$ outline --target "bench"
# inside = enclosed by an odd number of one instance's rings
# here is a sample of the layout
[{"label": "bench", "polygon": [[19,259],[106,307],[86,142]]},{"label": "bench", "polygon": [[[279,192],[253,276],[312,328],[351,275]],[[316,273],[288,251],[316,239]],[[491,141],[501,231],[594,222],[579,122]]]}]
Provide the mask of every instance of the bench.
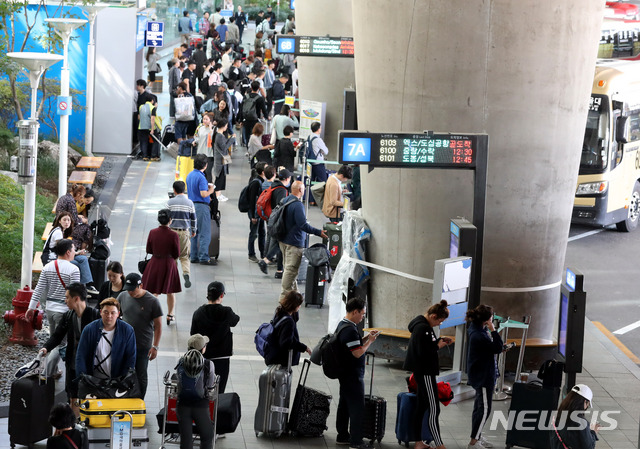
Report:
[{"label": "bench", "polygon": [[96,176],[98,172],[92,171],[82,171],[74,170],[71,174],[68,181],[72,184],[83,184],[92,185],[95,181]]},{"label": "bench", "polygon": [[41,251],[35,253],[34,258],[32,264],[32,272],[37,273],[41,273],[43,269],[43,265],[41,259],[42,253]]},{"label": "bench", "polygon": [[41,238],[44,241],[46,241],[53,228],[53,223],[47,223],[44,230],[42,235]]},{"label": "bench", "polygon": [[81,169],[99,169],[104,161],[105,157],[95,157],[83,156],[76,165],[76,168]]}]

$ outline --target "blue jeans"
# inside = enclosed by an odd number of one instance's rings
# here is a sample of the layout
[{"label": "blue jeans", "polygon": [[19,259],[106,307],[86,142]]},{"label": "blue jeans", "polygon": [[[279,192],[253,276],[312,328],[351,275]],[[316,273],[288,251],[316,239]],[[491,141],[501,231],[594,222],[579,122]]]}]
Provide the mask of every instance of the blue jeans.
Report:
[{"label": "blue jeans", "polygon": [[248,256],[256,256],[255,247],[255,243],[256,237],[258,240],[258,246],[260,253],[260,258],[264,257],[265,253],[265,225],[264,221],[260,218],[258,218],[256,223],[253,223],[250,218],[250,229],[248,243]]},{"label": "blue jeans", "polygon": [[196,212],[197,224],[197,232],[195,237],[191,238],[191,262],[195,262],[197,261],[204,262],[209,260],[209,247],[211,236],[211,217],[209,205],[205,203],[195,202],[194,204]]},{"label": "blue jeans", "polygon": [[83,255],[76,255],[74,260],[71,261],[72,264],[79,268],[80,274],[80,283],[85,284],[92,283],[93,280],[90,267],[89,262],[87,257]]}]

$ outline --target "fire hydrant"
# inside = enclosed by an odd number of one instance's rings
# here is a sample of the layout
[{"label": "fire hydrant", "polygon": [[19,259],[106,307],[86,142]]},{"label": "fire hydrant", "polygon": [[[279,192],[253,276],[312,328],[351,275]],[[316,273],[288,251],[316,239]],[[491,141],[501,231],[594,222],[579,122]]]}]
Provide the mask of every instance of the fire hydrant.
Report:
[{"label": "fire hydrant", "polygon": [[37,345],[38,341],[34,331],[42,329],[42,322],[43,318],[41,313],[37,310],[31,320],[27,320],[25,315],[29,305],[33,292],[28,285],[23,288],[18,290],[16,296],[12,299],[13,310],[9,310],[5,312],[3,317],[5,322],[13,325],[13,331],[9,340],[13,343],[16,343],[27,346],[33,346]]}]

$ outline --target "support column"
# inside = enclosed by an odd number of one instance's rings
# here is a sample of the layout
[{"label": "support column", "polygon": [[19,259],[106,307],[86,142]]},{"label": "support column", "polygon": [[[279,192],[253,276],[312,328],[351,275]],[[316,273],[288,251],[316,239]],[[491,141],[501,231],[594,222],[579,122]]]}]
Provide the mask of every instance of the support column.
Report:
[{"label": "support column", "polygon": [[[330,150],[328,160],[337,160],[337,133],[342,127],[343,89],[355,87],[354,59],[350,58],[312,57],[298,57],[297,59],[299,71],[299,98],[327,103],[326,123],[322,123],[324,134],[324,140]],[[336,36],[353,36],[351,4],[348,0],[296,0],[296,35],[323,36],[327,35]]]},{"label": "support column", "polygon": [[[484,247],[483,286],[507,288],[535,287],[559,282],[562,272],[590,91],[604,3],[600,0],[524,0],[517,2],[506,0],[417,0],[402,8],[393,0],[352,0],[359,128],[374,132],[395,131],[485,132],[489,134],[489,166]],[[434,259],[448,257],[449,218],[472,215],[472,173],[410,169],[378,169],[362,176],[363,213],[372,231],[371,262],[423,277],[433,277]],[[423,313],[432,300],[432,286],[372,270],[372,321],[375,326],[405,328],[411,317]],[[521,293],[483,292],[481,302],[493,305],[497,313],[519,319],[526,314],[533,315],[530,337],[553,338],[559,288]]]}]

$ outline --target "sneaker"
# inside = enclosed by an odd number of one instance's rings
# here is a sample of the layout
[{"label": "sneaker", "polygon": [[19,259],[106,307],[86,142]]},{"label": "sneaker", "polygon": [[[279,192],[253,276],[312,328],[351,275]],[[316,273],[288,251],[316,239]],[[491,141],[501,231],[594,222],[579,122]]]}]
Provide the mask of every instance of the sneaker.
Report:
[{"label": "sneaker", "polygon": [[485,448],[493,448],[493,444],[486,440],[484,436],[481,436],[479,440],[477,441]]},{"label": "sneaker", "polygon": [[483,449],[483,447],[480,443],[480,441],[478,441],[474,444],[469,444],[467,445],[467,449]]},{"label": "sneaker", "polygon": [[161,158],[157,157],[153,157],[155,158],[151,158],[151,161],[155,161],[156,162],[161,161]]},{"label": "sneaker", "polygon": [[146,157],[145,158],[144,156],[143,161],[149,161],[150,159]]},{"label": "sneaker", "polygon": [[260,260],[257,262],[259,266],[261,271],[265,274],[268,274],[267,265],[264,261],[265,260]]},{"label": "sneaker", "polygon": [[336,445],[348,445],[350,444],[349,437],[343,438],[339,436],[336,439]]},{"label": "sneaker", "polygon": [[364,442],[364,441],[358,444],[350,444],[349,448],[350,447],[352,449],[370,449],[374,448],[373,444],[372,444],[369,442]]},{"label": "sneaker", "polygon": [[185,288],[190,288],[192,284],[191,283],[189,276],[190,275],[185,274],[183,275],[184,279],[184,282]]},{"label": "sneaker", "polygon": [[200,263],[199,260],[190,260],[190,263],[193,264],[198,264]]},{"label": "sneaker", "polygon": [[92,286],[87,286],[87,293],[91,295],[99,295],[99,291],[94,287],[96,286],[90,285]]},{"label": "sneaker", "polygon": [[216,434],[215,438],[216,440],[220,439],[224,439],[226,436],[226,434]]},{"label": "sneaker", "polygon": [[200,261],[199,263],[202,265],[211,265],[209,266],[217,265],[217,261],[214,259],[210,259],[206,261]]},{"label": "sneaker", "polygon": [[248,260],[252,262],[259,263],[259,259],[254,255],[249,255],[248,258]]},{"label": "sneaker", "polygon": [[274,277],[276,279],[282,279],[283,275],[283,271],[276,271]]},{"label": "sneaker", "polygon": [[218,198],[218,201],[223,202],[229,201],[227,200],[229,199],[225,196],[221,194]]}]

